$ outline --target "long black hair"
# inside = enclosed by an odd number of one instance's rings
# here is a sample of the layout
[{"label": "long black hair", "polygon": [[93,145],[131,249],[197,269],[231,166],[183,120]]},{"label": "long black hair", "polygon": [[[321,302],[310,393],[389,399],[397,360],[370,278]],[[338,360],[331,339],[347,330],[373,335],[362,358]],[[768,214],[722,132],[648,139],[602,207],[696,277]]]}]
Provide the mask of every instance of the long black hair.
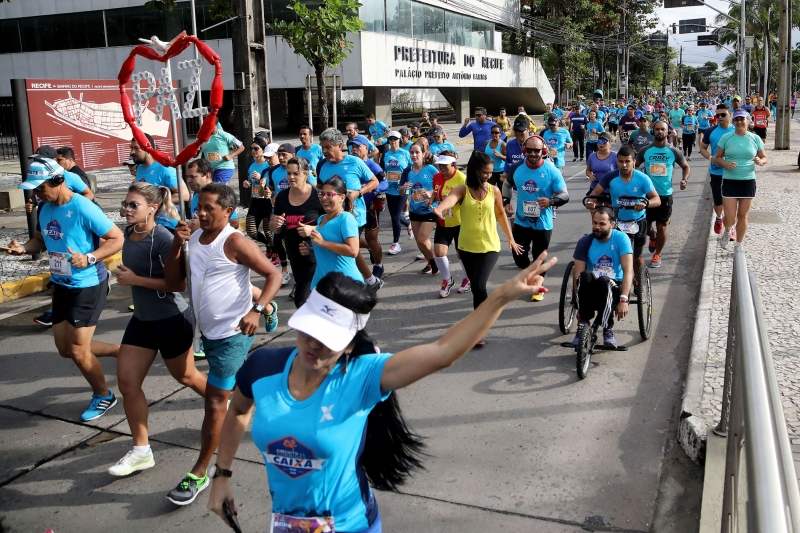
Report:
[{"label": "long black hair", "polygon": [[488,165],[493,165],[493,161],[491,157],[483,151],[473,151],[473,152],[467,164],[466,173],[466,183],[467,187],[477,190],[483,188],[483,183],[480,177],[480,171]]},{"label": "long black hair", "polygon": [[[367,420],[365,448],[361,458],[361,463],[370,485],[375,489],[397,491],[417,469],[424,469],[422,459],[428,455],[423,452],[424,446],[423,439],[409,428],[400,408],[397,393],[393,391],[386,400],[377,404],[370,413]],[[331,272],[322,278],[316,287],[317,292],[356,313],[363,314],[370,313],[378,301],[373,291],[368,291],[364,284],[354,280],[340,272]],[[376,346],[363,328],[355,335],[355,344],[346,361],[368,353],[376,354]],[[346,363],[342,371],[346,372]]]}]

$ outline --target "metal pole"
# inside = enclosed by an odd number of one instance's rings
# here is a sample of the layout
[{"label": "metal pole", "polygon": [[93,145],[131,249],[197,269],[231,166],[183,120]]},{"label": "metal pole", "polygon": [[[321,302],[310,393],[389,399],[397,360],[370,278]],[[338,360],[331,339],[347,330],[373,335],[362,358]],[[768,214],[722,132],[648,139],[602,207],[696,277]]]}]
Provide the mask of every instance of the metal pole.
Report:
[{"label": "metal pole", "polygon": [[740,91],[746,91],[746,79],[745,66],[744,62],[746,41],[745,39],[746,35],[746,0],[740,0],[740,47],[741,67],[739,79]]},{"label": "metal pole", "polygon": [[261,30],[263,34],[264,58],[264,67],[266,102],[267,120],[267,124],[270,134],[270,140],[275,136],[272,128],[271,109],[271,99],[269,93],[268,59],[267,38],[266,32],[265,13],[264,15],[265,7],[262,2],[260,10],[260,16]]},{"label": "metal pole", "polygon": [[781,0],[780,9],[779,49],[780,53],[779,73],[778,80],[776,128],[775,133],[775,150],[788,150],[790,146],[790,106],[791,92],[790,85],[792,62],[791,37],[792,29],[792,15],[788,0]]},{"label": "metal pole", "polygon": [[311,80],[312,76],[308,74],[307,78],[307,97],[308,119],[308,123],[314,132],[313,120],[312,107],[312,84]]},{"label": "metal pole", "polygon": [[333,73],[333,128],[338,129],[337,123],[338,125],[337,106],[337,75]]},{"label": "metal pole", "polygon": [[[27,97],[26,79],[11,79],[11,85],[15,124],[22,181],[26,179],[31,160],[29,158],[34,152]],[[26,215],[29,238],[33,238],[36,230],[37,218],[37,209]],[[34,197],[33,192],[29,190],[24,190],[24,197],[26,202]]]},{"label": "metal pole", "polygon": [[[197,31],[196,17],[195,6],[195,0],[191,0],[190,5],[191,10],[192,28],[192,34],[196,37],[198,36]],[[196,95],[197,105],[198,108],[202,108],[202,96],[201,91],[198,91]],[[200,55],[196,46],[195,49],[195,59],[200,59]],[[204,115],[200,115],[200,124],[202,124],[204,119]]]}]

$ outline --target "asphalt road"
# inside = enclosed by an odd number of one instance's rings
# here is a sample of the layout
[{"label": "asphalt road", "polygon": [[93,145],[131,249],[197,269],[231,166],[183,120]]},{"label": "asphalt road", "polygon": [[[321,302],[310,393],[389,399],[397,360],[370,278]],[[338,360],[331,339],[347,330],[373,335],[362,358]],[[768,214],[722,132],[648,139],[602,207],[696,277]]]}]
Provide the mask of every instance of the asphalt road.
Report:
[{"label": "asphalt road", "polygon": [[[471,351],[457,365],[397,393],[407,418],[428,444],[427,470],[417,473],[399,494],[377,494],[386,532],[534,531],[549,532],[604,531],[697,531],[703,470],[685,459],[676,442],[680,397],[690,347],[711,206],[703,159],[697,154],[692,165],[695,175],[686,191],[678,192],[662,269],[651,271],[655,304],[653,337],[642,343],[634,313],[614,327],[619,340],[629,351],[596,353],[587,380],[577,380],[573,351],[558,344],[571,338],[560,334],[557,323],[557,295],[563,271],[579,238],[590,230],[589,215],[578,202],[588,186],[580,163],[568,163],[565,174],[573,201],[559,209],[550,250],[560,260],[545,282],[552,291],[542,302],[513,301],[486,337],[487,346]],[[91,394],[75,366],[58,356],[49,331],[31,322],[41,308],[26,310],[24,303],[0,306],[0,451],[0,514],[12,531],[179,531],[225,531],[225,527],[205,510],[206,494],[190,507],[176,508],[163,498],[193,463],[199,443],[202,401],[172,380],[158,359],[144,385],[150,403],[150,428],[157,467],[125,479],[111,478],[104,471],[129,449],[131,441],[121,404],[90,425],[77,422]],[[403,253],[385,259],[386,282],[368,328],[386,352],[435,339],[472,309],[470,294],[438,299],[439,277],[420,276],[414,243],[402,238]],[[244,531],[269,529],[269,493],[260,456],[246,435],[234,465],[234,488]],[[128,319],[129,290],[114,286],[95,338],[119,343]],[[293,309],[284,287],[279,296],[281,326],[273,336],[259,335],[256,342],[286,347],[294,339],[285,325]],[[489,281],[494,288],[518,271],[506,250]],[[116,390],[115,361],[102,361],[112,388]],[[387,248],[391,240],[387,215],[381,240]],[[452,261],[458,287],[462,273],[459,263]],[[47,301],[38,296],[27,307]]]}]

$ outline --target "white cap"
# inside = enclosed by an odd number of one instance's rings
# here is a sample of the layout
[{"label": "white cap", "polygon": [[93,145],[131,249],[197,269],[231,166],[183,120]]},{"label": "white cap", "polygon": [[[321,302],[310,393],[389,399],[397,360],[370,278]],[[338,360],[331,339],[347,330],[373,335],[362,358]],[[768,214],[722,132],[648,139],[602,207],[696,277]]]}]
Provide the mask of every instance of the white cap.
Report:
[{"label": "white cap", "polygon": [[387,138],[393,138],[402,139],[402,135],[397,131],[390,131],[387,136]]},{"label": "white cap", "polygon": [[353,339],[358,331],[365,327],[370,315],[366,314],[358,314],[320,294],[315,289],[310,294],[307,300],[294,314],[288,321],[289,327],[313,337],[332,351],[343,351]]},{"label": "white cap", "polygon": [[275,155],[280,147],[280,145],[276,143],[269,143],[264,150],[264,155],[267,157],[271,157]]},{"label": "white cap", "polygon": [[435,165],[447,165],[456,163],[456,159],[454,157],[446,155],[439,155],[435,161]]}]

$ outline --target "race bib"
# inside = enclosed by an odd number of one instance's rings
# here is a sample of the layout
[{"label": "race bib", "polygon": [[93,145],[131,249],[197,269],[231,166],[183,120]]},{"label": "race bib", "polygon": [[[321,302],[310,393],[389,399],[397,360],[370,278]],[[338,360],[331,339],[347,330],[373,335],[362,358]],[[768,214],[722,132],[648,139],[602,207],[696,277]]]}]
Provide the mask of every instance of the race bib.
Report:
[{"label": "race bib", "polygon": [[205,155],[208,157],[206,157],[208,161],[213,162],[217,162],[222,160],[222,156],[218,153],[212,152]]},{"label": "race bib", "polygon": [[558,158],[559,154],[558,150],[556,148],[550,147],[548,151],[549,154],[552,159],[555,160]]},{"label": "race bib", "polygon": [[605,276],[612,279],[616,279],[616,274],[613,261],[608,255],[603,255],[594,264],[592,272],[595,277],[598,278]]},{"label": "race bib", "polygon": [[285,515],[278,513],[273,513],[271,518],[270,533],[335,533],[333,517],[297,517]]},{"label": "race bib", "polygon": [[538,218],[540,215],[540,207],[537,201],[523,201],[523,212],[526,217],[531,218]]},{"label": "race bib", "polygon": [[259,198],[263,198],[264,196],[264,188],[261,186],[254,183],[252,185],[252,191],[251,193],[253,197]]},{"label": "race bib", "polygon": [[48,252],[49,267],[52,274],[64,276],[72,276],[72,265],[68,262],[69,254],[61,252]]},{"label": "race bib", "polygon": [[388,172],[387,174],[387,178],[388,182],[393,183],[399,183],[401,178],[401,173],[399,172]]},{"label": "race bib", "polygon": [[687,124],[684,129],[685,129],[686,132],[693,132],[694,130],[694,125]]},{"label": "race bib", "polygon": [[442,214],[442,218],[445,219],[449,219],[453,217],[453,208],[449,208],[449,209],[443,211]]},{"label": "race bib", "polygon": [[667,176],[667,165],[664,163],[649,163],[649,172],[650,176],[663,177]]},{"label": "race bib", "polygon": [[761,128],[766,127],[767,125],[767,121],[763,119],[757,119],[755,122],[755,126]]},{"label": "race bib", "polygon": [[413,198],[415,202],[426,202],[427,200],[425,196],[426,189],[415,189],[413,192]]},{"label": "race bib", "polygon": [[598,138],[598,134],[594,131],[592,131],[589,135],[589,139],[592,140],[597,140]]},{"label": "race bib", "polygon": [[629,234],[637,234],[639,230],[639,226],[637,221],[625,221],[617,220],[617,228],[624,233]]}]

